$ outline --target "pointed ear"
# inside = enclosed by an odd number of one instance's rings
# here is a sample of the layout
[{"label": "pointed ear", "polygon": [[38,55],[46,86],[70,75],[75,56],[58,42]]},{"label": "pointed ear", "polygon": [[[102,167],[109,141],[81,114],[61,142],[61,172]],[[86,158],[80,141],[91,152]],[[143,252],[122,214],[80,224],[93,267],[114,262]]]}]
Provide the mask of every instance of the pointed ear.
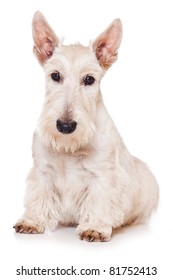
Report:
[{"label": "pointed ear", "polygon": [[115,19],[112,23],[101,35],[97,37],[92,46],[100,65],[103,69],[107,70],[117,58],[118,56],[118,50],[120,46],[122,37],[122,24],[120,20],[121,19]]},{"label": "pointed ear", "polygon": [[33,34],[34,46],[34,52],[36,55],[41,65],[45,63],[47,59],[49,59],[52,55],[56,46],[58,46],[59,42],[59,40],[50,26],[42,14],[38,11],[34,14],[32,25]]}]

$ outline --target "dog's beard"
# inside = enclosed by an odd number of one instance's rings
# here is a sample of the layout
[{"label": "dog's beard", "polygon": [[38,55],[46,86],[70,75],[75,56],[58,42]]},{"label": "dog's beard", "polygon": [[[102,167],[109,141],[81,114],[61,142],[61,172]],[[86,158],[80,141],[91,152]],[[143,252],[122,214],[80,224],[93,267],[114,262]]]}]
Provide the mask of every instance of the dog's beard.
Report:
[{"label": "dog's beard", "polygon": [[54,153],[58,153],[78,155],[83,154],[83,155],[88,154],[89,151],[91,151],[94,137],[95,133],[95,127],[93,123],[91,121],[90,125],[84,126],[80,123],[79,122],[76,129],[73,133],[69,134],[65,134],[61,133],[57,130],[55,126],[54,126],[46,120],[46,121],[42,120],[39,124],[37,131],[41,139],[41,140],[47,148],[48,150]]}]

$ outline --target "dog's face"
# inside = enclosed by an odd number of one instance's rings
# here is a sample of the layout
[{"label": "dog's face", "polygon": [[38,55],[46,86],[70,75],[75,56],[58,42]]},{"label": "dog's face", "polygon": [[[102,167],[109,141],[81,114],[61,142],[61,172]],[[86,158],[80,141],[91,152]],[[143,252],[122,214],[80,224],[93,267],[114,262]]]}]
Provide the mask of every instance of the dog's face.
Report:
[{"label": "dog's face", "polygon": [[40,117],[38,129],[45,144],[55,151],[69,152],[72,153],[89,147],[95,134],[97,131],[96,127],[97,117],[97,109],[102,101],[101,98],[99,86],[101,78],[105,72],[117,58],[117,52],[121,41],[122,33],[122,28],[120,20],[115,20],[89,47],[85,47],[79,44],[66,46],[61,44],[59,40],[43,16],[38,11],[33,18],[33,27],[34,49],[35,53],[45,72],[46,78],[46,94],[44,106],[42,113]]}]

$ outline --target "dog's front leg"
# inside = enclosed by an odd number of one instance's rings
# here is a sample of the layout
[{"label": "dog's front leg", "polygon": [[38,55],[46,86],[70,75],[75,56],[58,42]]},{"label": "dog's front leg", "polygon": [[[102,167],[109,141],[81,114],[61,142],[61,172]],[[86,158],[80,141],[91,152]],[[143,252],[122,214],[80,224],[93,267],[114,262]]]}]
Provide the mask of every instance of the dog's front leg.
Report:
[{"label": "dog's front leg", "polygon": [[45,171],[41,171],[37,168],[33,168],[28,177],[27,184],[27,191],[25,201],[25,212],[21,219],[16,223],[14,227],[16,232],[23,233],[42,233],[46,230],[53,230],[57,226],[59,219],[59,212],[60,202],[59,195],[54,187],[51,177],[49,173]]},{"label": "dog's front leg", "polygon": [[[88,187],[89,192],[87,196],[83,202],[80,211],[80,217],[79,224],[77,228],[77,233],[80,237],[80,239],[88,241],[110,241],[112,233],[112,229],[115,223],[115,219],[113,216],[112,210],[117,211],[114,209],[116,208],[112,209],[112,187],[107,187],[109,186],[104,187],[100,182],[100,184],[95,182],[95,184]],[[117,216],[117,225],[122,224],[122,216],[120,212]]]}]

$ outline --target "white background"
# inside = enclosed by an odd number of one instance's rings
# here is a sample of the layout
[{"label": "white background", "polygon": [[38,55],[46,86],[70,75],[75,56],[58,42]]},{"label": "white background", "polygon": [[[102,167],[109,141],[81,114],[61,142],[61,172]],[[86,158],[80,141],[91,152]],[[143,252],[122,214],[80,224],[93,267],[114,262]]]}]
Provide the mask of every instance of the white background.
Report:
[{"label": "white background", "polygon": [[[147,0],[143,1],[133,0],[71,1],[64,0],[30,1],[17,0],[13,1],[1,1],[0,9],[0,142],[1,183],[0,192],[0,219],[1,223],[0,242],[1,267],[0,274],[0,279],[61,279],[60,276],[45,277],[33,276],[16,276],[16,269],[23,265],[27,268],[37,267],[48,268],[60,267],[67,268],[72,265],[78,268],[95,268],[106,269],[107,273],[97,276],[90,276],[76,277],[76,279],[153,279],[161,280],[166,279],[171,279],[172,254],[173,246],[173,197],[173,104],[172,98],[173,94],[173,18],[172,1],[164,0]],[[118,16],[122,19],[124,30],[124,35],[117,62],[108,72],[102,82],[102,91],[105,103],[119,130],[129,150],[134,154],[148,163],[158,180],[160,187],[160,204],[157,212],[153,216],[148,225],[138,226],[126,229],[114,235],[111,241],[107,243],[89,243],[79,240],[74,228],[61,228],[51,234],[35,235],[23,235],[15,234],[12,227],[23,211],[23,198],[25,190],[25,178],[32,164],[31,153],[32,134],[41,109],[44,96],[44,73],[32,54],[31,20],[35,10],[41,10],[59,36],[67,38],[66,43],[79,41],[84,44],[98,35]],[[109,276],[108,271],[110,266],[158,266],[158,276]],[[62,279],[75,279],[69,276]]]}]

